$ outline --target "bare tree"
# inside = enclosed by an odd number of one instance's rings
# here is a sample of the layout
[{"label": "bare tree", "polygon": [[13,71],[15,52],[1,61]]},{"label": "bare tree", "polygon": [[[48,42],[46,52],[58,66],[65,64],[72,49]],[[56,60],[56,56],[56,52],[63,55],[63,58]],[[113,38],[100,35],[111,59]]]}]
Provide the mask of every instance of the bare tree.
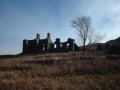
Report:
[{"label": "bare tree", "polygon": [[88,37],[88,33],[89,33],[91,27],[90,18],[85,16],[84,17],[80,17],[76,18],[77,19],[72,21],[72,26],[77,29],[78,33],[78,34],[83,41],[83,45],[84,55],[85,57],[86,48],[85,47],[86,41]]},{"label": "bare tree", "polygon": [[84,16],[82,17],[78,17],[74,20],[72,22],[72,28],[73,26],[76,30],[77,28],[78,34],[78,35],[83,41],[83,46],[84,56],[85,58],[86,48],[86,42],[88,39],[89,44],[97,43],[99,41],[103,39],[103,36],[99,34],[95,34],[93,29],[91,27],[91,21],[90,17]]},{"label": "bare tree", "polygon": [[95,33],[94,29],[91,29],[88,34],[88,45],[95,44],[93,43],[98,43],[104,39],[105,35],[106,34],[96,33]]}]

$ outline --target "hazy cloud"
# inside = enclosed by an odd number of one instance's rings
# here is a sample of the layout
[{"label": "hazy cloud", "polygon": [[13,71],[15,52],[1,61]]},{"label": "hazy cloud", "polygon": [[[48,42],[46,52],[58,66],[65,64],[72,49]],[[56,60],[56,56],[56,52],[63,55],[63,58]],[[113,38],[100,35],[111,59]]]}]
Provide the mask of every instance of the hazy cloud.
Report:
[{"label": "hazy cloud", "polygon": [[120,24],[119,26],[120,20],[120,0],[0,0],[0,49],[0,54],[17,53],[21,52],[22,50],[22,40],[26,38],[31,39],[35,38],[36,33],[40,33],[42,38],[45,38],[47,33],[48,32],[52,33],[52,38],[53,40],[58,37],[60,37],[62,41],[68,40],[66,39],[70,37],[73,38],[77,40],[77,38],[76,31],[70,26],[71,22],[69,22],[78,16],[82,16],[86,15],[91,17],[92,19],[92,25],[95,29],[97,32],[106,33],[107,35],[104,41],[111,39],[117,38],[120,34]]}]

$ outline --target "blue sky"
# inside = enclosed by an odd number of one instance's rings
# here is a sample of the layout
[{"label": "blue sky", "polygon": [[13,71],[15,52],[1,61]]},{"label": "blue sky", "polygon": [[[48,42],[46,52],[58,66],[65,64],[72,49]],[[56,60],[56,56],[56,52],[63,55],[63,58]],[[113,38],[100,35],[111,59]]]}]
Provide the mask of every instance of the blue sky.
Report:
[{"label": "blue sky", "polygon": [[41,38],[46,38],[47,33],[50,32],[52,36],[52,40],[54,41],[57,37],[61,38],[61,41],[65,41],[70,37],[76,39],[76,42],[78,42],[78,38],[76,34],[77,32],[75,29],[70,26],[71,24],[71,20],[72,20],[79,16],[90,16],[92,20],[92,26],[97,31],[95,32],[105,33],[106,35],[105,39],[102,41],[104,42],[111,39],[114,39],[120,36],[120,0],[0,0],[0,55],[5,54],[16,54],[22,52],[22,40],[25,39],[33,39],[36,37],[36,33],[40,33],[41,34]]}]

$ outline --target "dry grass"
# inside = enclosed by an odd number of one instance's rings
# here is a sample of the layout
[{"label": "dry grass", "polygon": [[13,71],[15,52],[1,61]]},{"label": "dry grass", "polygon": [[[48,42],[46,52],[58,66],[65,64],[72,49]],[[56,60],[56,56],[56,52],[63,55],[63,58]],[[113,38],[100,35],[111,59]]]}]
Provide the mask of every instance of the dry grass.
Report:
[{"label": "dry grass", "polygon": [[34,55],[29,55],[21,56],[13,58],[6,58],[0,59],[0,90],[120,90],[120,60],[118,59],[113,59],[109,60],[105,58],[101,58],[100,56],[101,54],[99,53],[95,54],[87,53],[88,57],[84,60],[82,56],[81,52],[71,52],[67,53],[59,53],[55,54],[55,53],[50,54]]}]

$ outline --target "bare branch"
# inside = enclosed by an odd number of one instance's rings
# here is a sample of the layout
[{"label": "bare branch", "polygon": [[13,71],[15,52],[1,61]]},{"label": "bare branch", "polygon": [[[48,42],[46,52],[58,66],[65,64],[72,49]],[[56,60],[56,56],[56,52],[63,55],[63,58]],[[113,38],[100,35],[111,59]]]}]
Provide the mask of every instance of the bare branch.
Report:
[{"label": "bare branch", "polygon": [[83,17],[79,17],[72,21],[72,26],[77,29],[77,30],[79,34],[78,34],[80,38],[81,36],[81,38],[83,41],[84,48],[84,52],[85,54],[85,49],[86,39],[87,41],[89,31],[91,26],[90,23],[90,18],[85,16]]},{"label": "bare branch", "polygon": [[102,40],[103,40],[103,39],[105,35],[99,34],[95,34],[94,30],[91,28],[91,19],[89,17],[85,16],[81,17],[77,17],[74,21],[73,19],[71,26],[75,28],[78,32],[78,36],[83,40],[84,49],[84,53],[85,55],[86,47],[86,41],[89,41],[89,44],[97,43]]}]

